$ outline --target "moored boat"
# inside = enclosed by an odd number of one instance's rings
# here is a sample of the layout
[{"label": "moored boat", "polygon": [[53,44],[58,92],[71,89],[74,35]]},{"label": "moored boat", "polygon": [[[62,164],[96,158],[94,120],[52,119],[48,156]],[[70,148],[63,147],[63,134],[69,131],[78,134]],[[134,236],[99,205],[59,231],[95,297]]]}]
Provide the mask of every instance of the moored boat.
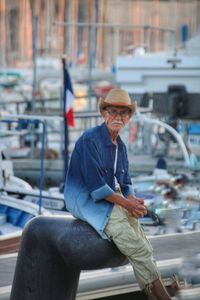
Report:
[{"label": "moored boat", "polygon": [[[38,205],[17,199],[9,196],[3,193],[0,197],[0,254],[12,253],[18,251],[21,237],[23,229],[28,221],[35,217],[39,215]],[[39,211],[43,214],[50,214],[43,209]]]}]

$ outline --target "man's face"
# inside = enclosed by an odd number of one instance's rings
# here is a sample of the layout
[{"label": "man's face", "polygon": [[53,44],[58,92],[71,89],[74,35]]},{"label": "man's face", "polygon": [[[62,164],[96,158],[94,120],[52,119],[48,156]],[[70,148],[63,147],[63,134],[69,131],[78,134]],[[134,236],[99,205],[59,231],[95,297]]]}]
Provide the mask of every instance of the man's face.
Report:
[{"label": "man's face", "polygon": [[113,132],[112,131],[118,132],[123,129],[125,125],[129,122],[131,115],[130,109],[125,107],[108,107],[104,112],[103,116],[106,124],[109,130],[109,131]]}]

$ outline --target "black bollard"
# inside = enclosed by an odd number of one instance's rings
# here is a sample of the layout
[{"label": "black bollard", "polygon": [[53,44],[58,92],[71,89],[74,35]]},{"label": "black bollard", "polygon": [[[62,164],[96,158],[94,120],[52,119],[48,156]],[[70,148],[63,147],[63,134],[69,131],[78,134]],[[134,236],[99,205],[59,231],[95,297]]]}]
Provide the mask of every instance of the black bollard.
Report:
[{"label": "black bollard", "polygon": [[40,216],[29,222],[25,228],[23,233],[18,256],[15,271],[10,300],[74,300],[76,297],[80,273],[81,270],[88,270],[119,266],[128,263],[125,257],[119,251],[113,243],[100,237],[93,228],[85,222],[73,218],[61,217],[48,217]]}]

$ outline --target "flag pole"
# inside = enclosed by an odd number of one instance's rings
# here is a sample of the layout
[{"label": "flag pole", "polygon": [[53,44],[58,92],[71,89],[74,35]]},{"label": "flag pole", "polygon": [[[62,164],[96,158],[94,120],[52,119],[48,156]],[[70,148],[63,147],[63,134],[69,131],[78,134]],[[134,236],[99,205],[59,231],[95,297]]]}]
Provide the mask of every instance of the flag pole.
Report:
[{"label": "flag pole", "polygon": [[63,75],[63,106],[64,126],[64,150],[63,154],[64,164],[64,181],[65,183],[66,176],[68,169],[69,152],[68,148],[69,140],[68,125],[68,121],[66,113],[66,88],[67,90],[66,83],[66,55],[63,55],[62,57]]}]

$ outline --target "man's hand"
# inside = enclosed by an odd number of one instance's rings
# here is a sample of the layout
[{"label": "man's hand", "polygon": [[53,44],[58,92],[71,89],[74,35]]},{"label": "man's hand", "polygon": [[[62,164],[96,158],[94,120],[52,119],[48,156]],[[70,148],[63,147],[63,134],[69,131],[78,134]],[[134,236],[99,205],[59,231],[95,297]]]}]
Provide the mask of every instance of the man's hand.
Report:
[{"label": "man's hand", "polygon": [[147,214],[147,209],[145,205],[144,204],[144,199],[140,198],[137,198],[137,197],[133,195],[129,195],[126,199],[123,195],[116,193],[112,195],[105,198],[106,200],[110,202],[121,206],[124,208],[132,215],[136,218],[138,218],[142,217]]},{"label": "man's hand", "polygon": [[128,200],[125,207],[135,218],[145,217],[143,216],[147,214],[147,209],[145,205],[144,204],[144,199],[142,198],[137,198],[137,197],[133,195],[129,195],[127,198]]}]

